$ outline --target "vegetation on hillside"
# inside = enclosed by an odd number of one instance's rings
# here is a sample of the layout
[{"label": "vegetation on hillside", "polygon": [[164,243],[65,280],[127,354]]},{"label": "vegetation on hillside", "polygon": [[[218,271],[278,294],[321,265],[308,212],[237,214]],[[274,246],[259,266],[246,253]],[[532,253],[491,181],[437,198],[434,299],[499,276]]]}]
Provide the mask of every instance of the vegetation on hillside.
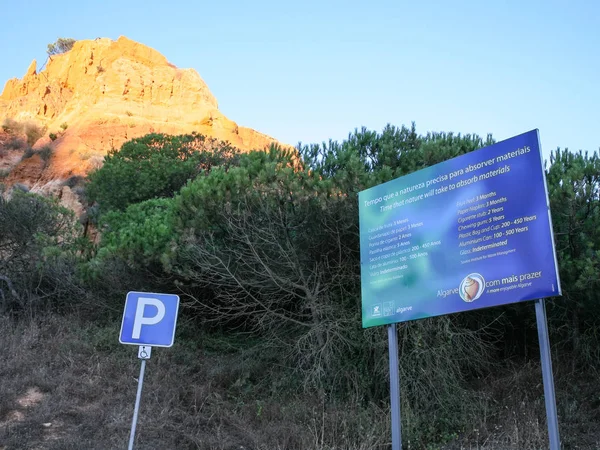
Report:
[{"label": "vegetation on hillside", "polygon": [[20,122],[9,118],[5,118],[2,124],[3,131],[16,138],[21,135],[25,135],[28,146],[31,147],[43,136],[47,127],[43,127],[32,121]]},{"label": "vegetation on hillside", "polygon": [[103,169],[94,172],[89,175],[88,193],[91,200],[97,202],[103,210],[124,210],[130,205],[154,198],[172,197],[189,180],[209,171],[214,166],[230,164],[235,161],[238,150],[226,143],[197,134],[174,136],[159,134],[151,134],[130,140],[119,149],[110,150],[104,160]]},{"label": "vegetation on hillside", "polygon": [[[208,416],[226,411],[236,424],[221,423],[230,433],[219,441],[227,448],[386,448],[389,436],[387,338],[383,328],[361,329],[360,277],[357,194],[364,189],[493,143],[492,137],[441,133],[418,134],[415,127],[386,127],[380,132],[358,129],[344,141],[300,146],[294,152],[277,147],[243,154],[228,144],[196,134],[176,136],[154,134],[130,141],[107,155],[103,167],[88,175],[87,196],[94,205],[93,219],[103,235],[95,246],[79,236],[75,219],[50,201],[22,192],[0,203],[0,300],[5,311],[34,313],[39,307],[77,314],[80,320],[108,330],[92,338],[106,354],[121,354],[113,325],[119,321],[126,291],[178,292],[183,302],[179,339],[168,360],[180,369],[181,386],[172,388],[167,407],[180,414],[189,431],[180,443],[185,448],[213,448],[197,435],[203,424],[217,428]],[[468,442],[472,444],[524,445],[528,448],[547,447],[534,310],[529,302],[406,323],[399,327],[403,433],[407,448],[436,448]],[[584,426],[586,412],[598,414],[599,404],[585,403],[573,411],[574,402],[584,398],[566,386],[580,385],[580,392],[587,392],[584,374],[598,373],[600,310],[598,282],[600,164],[597,155],[556,150],[545,165],[564,297],[547,300],[556,371],[564,444],[583,445],[574,425]],[[195,368],[192,353],[215,369]],[[276,436],[267,431],[269,423],[285,428]],[[175,445],[173,441],[156,441],[152,445]],[[243,427],[255,429],[256,433],[238,431]]]},{"label": "vegetation on hillside", "polygon": [[64,53],[71,50],[76,41],[75,39],[71,38],[61,38],[63,37],[57,39],[54,43],[48,44],[47,49],[47,55],[51,56]]},{"label": "vegetation on hillside", "polygon": [[9,201],[0,195],[0,307],[2,311],[29,311],[42,305],[58,308],[71,301],[71,295],[76,284],[72,279],[75,275],[76,259],[82,245],[80,226],[75,220],[72,212],[58,205],[56,201],[16,189]]}]

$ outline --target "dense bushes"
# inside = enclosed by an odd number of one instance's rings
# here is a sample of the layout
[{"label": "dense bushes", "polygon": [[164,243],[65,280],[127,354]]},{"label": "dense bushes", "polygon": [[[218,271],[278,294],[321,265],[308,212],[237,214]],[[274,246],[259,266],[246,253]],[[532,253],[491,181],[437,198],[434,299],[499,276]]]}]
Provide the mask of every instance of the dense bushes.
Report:
[{"label": "dense bushes", "polygon": [[27,121],[23,123],[6,117],[2,124],[3,131],[14,136],[16,139],[20,134],[25,134],[27,143],[31,147],[43,136],[46,130],[46,127],[41,126],[32,121]]},{"label": "dense bushes", "polygon": [[15,189],[9,201],[0,196],[0,306],[1,310],[28,311],[42,305],[62,306],[62,303],[69,301],[78,284],[75,279],[77,256],[81,243],[81,233],[71,211],[59,206],[52,200]]},{"label": "dense bushes", "polygon": [[91,200],[99,203],[104,211],[113,210],[124,210],[131,204],[154,198],[173,196],[187,181],[210,169],[213,165],[228,164],[235,160],[237,150],[227,144],[198,134],[175,136],[159,134],[151,134],[141,138],[137,138],[125,143],[120,150],[111,150],[105,158],[103,167],[89,175],[88,195]]},{"label": "dense bushes", "polygon": [[[298,392],[324,399],[331,404],[350,404],[358,408],[385,407],[388,400],[387,338],[382,328],[361,330],[360,268],[357,194],[361,190],[493,143],[493,138],[445,133],[417,134],[415,127],[387,127],[380,133],[367,130],[354,131],[343,143],[301,146],[293,152],[274,146],[268,150],[241,154],[230,145],[195,134],[178,136],[150,135],[127,142],[121,149],[110,152],[103,167],[90,175],[86,194],[99,205],[98,223],[103,236],[93,255],[78,266],[89,290],[101,286],[106,298],[121,298],[128,289],[180,292],[189,326],[216,336],[242,336],[265,373],[249,373],[236,380],[258,395],[290,396]],[[417,443],[438,442],[457,434],[491,405],[473,386],[499,366],[499,359],[538,357],[533,310],[530,303],[406,323],[400,326],[402,398],[405,438]],[[599,315],[597,282],[600,235],[598,229],[600,168],[597,156],[554,151],[546,170],[564,297],[549,302],[550,323],[560,349],[567,349],[578,367],[597,367]],[[70,239],[60,239],[28,247],[36,255],[72,255]],[[47,236],[63,236],[62,230],[42,229]],[[15,208],[27,197],[14,197]],[[12,295],[4,283],[4,296]]]},{"label": "dense bushes", "polygon": [[595,152],[592,156],[582,152],[575,153],[558,150],[552,153],[547,178],[561,282],[564,297],[553,303],[553,322],[573,351],[576,357],[574,361],[579,360],[585,363],[586,367],[595,366],[600,359],[600,351],[598,331],[600,324],[600,235],[600,160]]},{"label": "dense bushes", "polygon": [[[372,401],[387,403],[387,366],[386,337],[382,330],[363,331],[360,326],[360,279],[357,194],[362,189],[444,159],[476,149],[484,144],[478,137],[438,134],[418,137],[414,129],[387,127],[382,134],[358,130],[346,142],[302,148],[299,153],[279,148],[239,155],[219,147],[201,173],[194,155],[180,144],[191,138],[187,136],[160,146],[158,155],[153,156],[156,137],[133,141],[108,157],[107,164],[90,177],[90,193],[105,211],[100,218],[104,233],[95,263],[100,271],[111,258],[119,258],[139,273],[153,274],[148,283],[160,283],[172,276],[171,288],[184,293],[183,299],[198,325],[209,330],[251,333],[269,356],[269,363],[292,368],[278,382],[284,390],[320,393],[338,401],[352,401],[366,405]],[[447,317],[411,324],[402,329],[403,400],[405,413],[411,417],[407,435],[417,439],[435,439],[439,434],[458,429],[477,406],[467,386],[468,378],[483,370],[489,362],[486,332],[468,329]],[[438,417],[434,425],[423,426],[428,417]],[[114,185],[125,187],[116,194]],[[152,155],[156,163],[146,162]]]},{"label": "dense bushes", "polygon": [[173,236],[171,216],[171,203],[169,199],[157,198],[130,205],[124,212],[118,211],[110,211],[102,217],[103,231],[102,247],[99,249],[98,258],[118,257],[133,267],[139,268],[154,265],[159,265],[163,254],[167,251],[167,247]]},{"label": "dense bushes", "polygon": [[3,120],[2,127],[2,128],[4,132],[8,133],[13,135],[21,133],[23,130],[23,124],[20,123],[13,119],[7,118]]}]

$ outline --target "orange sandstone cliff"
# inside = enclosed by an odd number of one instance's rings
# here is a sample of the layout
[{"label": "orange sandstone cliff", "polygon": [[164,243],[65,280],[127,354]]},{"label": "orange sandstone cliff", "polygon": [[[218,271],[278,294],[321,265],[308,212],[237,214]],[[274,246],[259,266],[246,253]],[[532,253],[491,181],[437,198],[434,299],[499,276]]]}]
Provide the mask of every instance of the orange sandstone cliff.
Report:
[{"label": "orange sandstone cliff", "polygon": [[[227,118],[219,111],[217,101],[197,72],[192,69],[180,69],[169,63],[165,57],[155,50],[122,36],[115,41],[105,38],[77,41],[69,52],[51,57],[43,70],[38,73],[35,59],[22,79],[9,79],[0,97],[0,122],[8,118],[21,123],[34,123],[45,129],[44,135],[34,144],[34,150],[50,145],[52,154],[45,162],[37,155],[21,160],[5,151],[4,170],[10,173],[5,180],[6,184],[22,183],[37,190],[56,193],[61,182],[74,175],[84,175],[92,169],[101,165],[103,157],[111,148],[119,148],[127,140],[153,132],[172,134],[196,132],[227,141],[243,150],[264,149],[276,141],[272,138],[251,129],[242,127]],[[54,142],[49,138],[51,132],[55,136]]]}]

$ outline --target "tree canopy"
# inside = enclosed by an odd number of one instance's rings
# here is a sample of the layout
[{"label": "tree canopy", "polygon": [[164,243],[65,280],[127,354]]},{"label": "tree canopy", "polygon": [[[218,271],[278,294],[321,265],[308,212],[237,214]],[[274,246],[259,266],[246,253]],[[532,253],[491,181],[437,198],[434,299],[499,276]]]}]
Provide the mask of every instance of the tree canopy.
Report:
[{"label": "tree canopy", "polygon": [[75,39],[71,38],[58,38],[55,43],[48,44],[47,49],[47,54],[50,56],[64,53],[71,50],[76,41]]},{"label": "tree canopy", "polygon": [[88,180],[87,192],[90,199],[99,203],[102,211],[116,210],[123,211],[130,205],[150,199],[172,197],[187,182],[204,172],[209,172],[213,166],[234,164],[238,156],[238,150],[229,144],[200,134],[180,135],[150,134],[143,137],[130,140],[122,145],[121,149],[112,149],[105,158],[103,166],[89,175]]}]

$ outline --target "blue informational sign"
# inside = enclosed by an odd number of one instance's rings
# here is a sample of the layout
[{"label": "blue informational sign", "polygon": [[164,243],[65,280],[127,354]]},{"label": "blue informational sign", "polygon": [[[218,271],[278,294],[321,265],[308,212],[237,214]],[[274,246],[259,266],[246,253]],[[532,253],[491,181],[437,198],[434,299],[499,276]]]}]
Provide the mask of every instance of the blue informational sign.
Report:
[{"label": "blue informational sign", "polygon": [[169,347],[173,346],[179,303],[178,295],[140,292],[128,292],[126,299],[119,340],[122,344],[143,345],[162,347]]},{"label": "blue informational sign", "polygon": [[363,328],[553,296],[561,295],[548,198],[537,129],[493,145],[452,159],[360,192],[359,201],[362,308]]}]

